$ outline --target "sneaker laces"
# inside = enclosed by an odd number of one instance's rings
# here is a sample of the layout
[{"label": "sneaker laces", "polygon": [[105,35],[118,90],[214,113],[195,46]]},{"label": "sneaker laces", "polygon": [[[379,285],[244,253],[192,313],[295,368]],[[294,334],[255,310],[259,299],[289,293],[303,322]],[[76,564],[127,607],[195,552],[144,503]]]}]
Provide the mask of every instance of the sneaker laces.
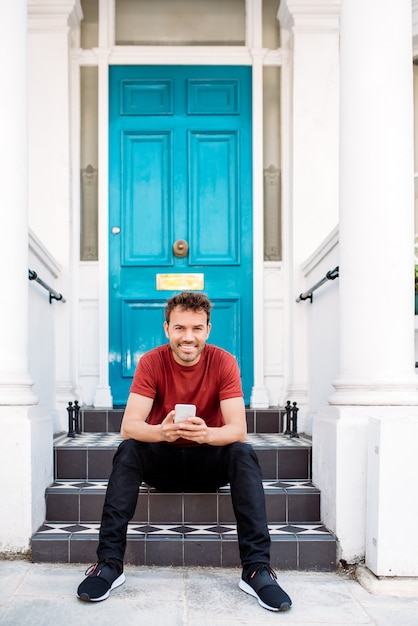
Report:
[{"label": "sneaker laces", "polygon": [[85,572],[85,576],[90,576],[94,575],[95,571],[101,566],[101,568],[97,573],[96,575],[99,576],[104,566],[108,566],[114,568],[114,569],[118,569],[118,568],[116,564],[113,560],[109,559],[108,560],[104,560],[96,563],[89,566]]},{"label": "sneaker laces", "polygon": [[88,576],[94,573],[95,569],[99,566],[99,563],[95,563],[88,567],[86,571],[85,572],[85,576]]},{"label": "sneaker laces", "polygon": [[261,573],[265,568],[273,581],[277,581],[277,576],[273,569],[268,565],[264,564],[261,564],[255,569],[249,577],[249,579],[251,579],[259,573]]}]

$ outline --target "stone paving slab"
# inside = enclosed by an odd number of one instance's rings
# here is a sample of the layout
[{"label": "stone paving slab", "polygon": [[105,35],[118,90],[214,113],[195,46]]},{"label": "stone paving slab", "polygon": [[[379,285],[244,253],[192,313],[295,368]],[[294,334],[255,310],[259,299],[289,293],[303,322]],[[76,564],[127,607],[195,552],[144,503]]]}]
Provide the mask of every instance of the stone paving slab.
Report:
[{"label": "stone paving slab", "polygon": [[416,626],[418,622],[418,597],[371,594],[356,581],[338,573],[292,572],[278,572],[278,580],[293,598],[293,609],[284,613],[274,613],[261,608],[255,599],[238,589],[240,570],[211,568],[164,568],[126,567],[126,583],[114,591],[108,600],[98,603],[83,603],[76,598],[75,592],[88,564],[33,564],[26,561],[0,561],[0,624],[8,626],[56,626],[69,626],[95,623],[103,625],[132,626],[143,624],[150,626],[209,626],[248,625],[255,626],[280,622],[289,626],[368,624],[380,626]]}]

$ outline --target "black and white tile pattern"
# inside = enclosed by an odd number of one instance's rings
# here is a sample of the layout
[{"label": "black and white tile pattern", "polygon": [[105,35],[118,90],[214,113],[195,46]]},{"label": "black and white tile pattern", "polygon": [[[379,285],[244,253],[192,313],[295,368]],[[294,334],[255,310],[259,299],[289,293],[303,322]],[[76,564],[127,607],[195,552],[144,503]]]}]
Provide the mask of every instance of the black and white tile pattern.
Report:
[{"label": "black and white tile pattern", "polygon": [[[64,436],[56,440],[54,443],[55,448],[115,448],[121,443],[122,439],[119,433],[107,432],[94,432],[90,433],[82,433],[73,437]],[[291,438],[279,433],[252,433],[247,435],[247,442],[256,448],[275,448],[279,447],[302,448],[308,448],[312,445],[309,441],[302,438]]]},{"label": "black and white tile pattern", "polygon": [[[106,490],[108,480],[87,481],[67,480],[56,481],[47,489],[48,493],[63,491],[93,491]],[[289,492],[296,492],[300,491],[309,492],[317,492],[317,488],[313,485],[311,481],[305,480],[263,480],[263,487],[266,493],[279,490]],[[155,489],[143,483],[138,490],[142,493],[156,492]],[[228,484],[219,488],[218,493],[229,493],[230,489]]]},{"label": "black and white tile pattern", "polygon": [[[135,536],[157,536],[174,537],[201,536],[216,537],[236,536],[237,532],[235,524],[212,525],[202,524],[185,525],[181,524],[129,524],[127,536],[131,538]],[[49,535],[75,535],[79,536],[88,535],[95,539],[98,535],[100,524],[96,523],[89,524],[45,523],[38,530],[36,534],[37,538],[45,537]],[[271,536],[279,535],[292,537],[313,536],[333,536],[322,524],[269,524],[269,531]]]}]

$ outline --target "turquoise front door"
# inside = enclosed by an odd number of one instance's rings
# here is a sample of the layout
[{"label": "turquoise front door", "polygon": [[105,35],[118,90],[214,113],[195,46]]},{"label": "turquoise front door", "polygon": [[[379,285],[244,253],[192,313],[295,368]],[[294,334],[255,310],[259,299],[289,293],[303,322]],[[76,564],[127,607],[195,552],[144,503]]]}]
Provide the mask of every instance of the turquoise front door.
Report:
[{"label": "turquoise front door", "polygon": [[115,407],[125,404],[137,362],[143,353],[167,341],[163,331],[165,299],[184,289],[197,289],[206,293],[214,304],[210,342],[225,348],[236,356],[241,370],[245,399],[248,405],[253,381],[252,272],[251,68],[238,66],[112,66],[110,70],[109,245],[109,379]]}]

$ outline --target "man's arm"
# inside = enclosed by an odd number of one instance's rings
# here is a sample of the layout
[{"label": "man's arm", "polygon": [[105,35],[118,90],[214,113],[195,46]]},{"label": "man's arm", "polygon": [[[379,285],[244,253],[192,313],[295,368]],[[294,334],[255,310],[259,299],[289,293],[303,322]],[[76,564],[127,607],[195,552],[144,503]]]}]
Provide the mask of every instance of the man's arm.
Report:
[{"label": "man's arm", "polygon": [[221,401],[220,406],[225,424],[220,427],[208,427],[204,420],[199,417],[189,418],[184,422],[177,424],[179,435],[185,439],[201,444],[205,444],[221,446],[236,442],[241,442],[245,441],[247,433],[246,418],[244,402],[242,396]]},{"label": "man's arm", "polygon": [[144,442],[172,442],[179,438],[178,427],[174,422],[174,410],[168,414],[161,424],[155,425],[148,424],[146,420],[151,410],[154,400],[140,394],[130,393],[124,414],[121,426],[121,434],[123,439],[133,439]]}]

